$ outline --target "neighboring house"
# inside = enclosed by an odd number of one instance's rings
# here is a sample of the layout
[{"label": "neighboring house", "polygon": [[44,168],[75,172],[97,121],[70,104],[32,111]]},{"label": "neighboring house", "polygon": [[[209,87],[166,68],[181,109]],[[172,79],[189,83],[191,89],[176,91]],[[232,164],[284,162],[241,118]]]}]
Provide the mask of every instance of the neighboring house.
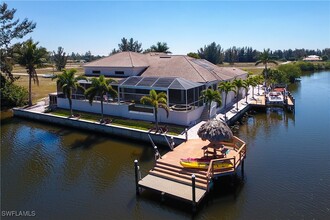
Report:
[{"label": "neighboring house", "polygon": [[[96,76],[103,75],[117,79],[118,83],[112,84],[113,88],[118,91],[118,99],[113,100],[109,97],[103,97],[106,101],[104,108],[104,113],[111,115],[135,119],[147,120],[154,121],[152,108],[138,103],[141,97],[148,94],[151,89],[161,92],[165,92],[168,98],[167,102],[171,110],[168,119],[164,110],[159,110],[159,121],[169,123],[184,125],[190,125],[199,122],[202,114],[208,109],[204,107],[203,100],[200,99],[201,91],[209,87],[216,89],[219,81],[230,81],[236,78],[247,79],[247,72],[234,67],[219,67],[203,59],[197,59],[183,55],[169,55],[161,53],[153,53],[143,54],[132,52],[123,52],[85,64],[84,67],[86,76]],[[77,110],[96,112],[100,112],[99,102],[96,100],[91,107],[88,102],[84,97],[81,91],[77,90],[73,96],[73,108]],[[67,100],[59,97],[57,101],[60,108],[68,108]],[[211,116],[213,116],[221,110],[213,102]],[[227,103],[233,102],[235,97],[234,93],[229,93]],[[79,82],[88,89],[90,82],[83,81]]]},{"label": "neighboring house", "polygon": [[306,61],[321,61],[322,59],[322,58],[316,55],[310,55],[308,56],[302,60]]}]

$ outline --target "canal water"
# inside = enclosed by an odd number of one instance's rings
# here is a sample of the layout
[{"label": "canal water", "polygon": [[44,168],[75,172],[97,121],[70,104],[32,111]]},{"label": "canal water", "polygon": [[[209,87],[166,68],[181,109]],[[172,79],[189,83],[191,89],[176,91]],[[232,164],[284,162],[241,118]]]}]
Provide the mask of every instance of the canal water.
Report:
[{"label": "canal water", "polygon": [[[138,198],[135,194],[133,160],[139,159],[143,177],[153,165],[153,150],[151,145],[123,140],[109,136],[10,117],[4,111],[2,114],[1,131],[1,215],[5,220],[3,211],[30,211],[29,215],[35,215],[35,219],[330,219],[330,71],[324,71],[304,75],[301,81],[290,88],[296,100],[296,114],[286,113],[280,109],[270,109],[265,112],[256,113],[253,117],[248,118],[245,124],[241,125],[237,135],[247,142],[247,156],[245,164],[245,176],[234,185],[226,184],[227,178],[220,179],[212,197],[200,207],[199,212],[193,217],[190,205],[170,199],[161,202],[160,195],[146,191]],[[161,154],[166,153],[167,148],[161,148]]]}]

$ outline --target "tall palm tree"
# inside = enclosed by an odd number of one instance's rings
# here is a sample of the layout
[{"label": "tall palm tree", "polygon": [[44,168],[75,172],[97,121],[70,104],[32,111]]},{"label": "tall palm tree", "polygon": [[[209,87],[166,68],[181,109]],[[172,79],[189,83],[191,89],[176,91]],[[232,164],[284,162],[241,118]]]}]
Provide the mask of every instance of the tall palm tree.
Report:
[{"label": "tall palm tree", "polygon": [[222,101],[221,96],[219,92],[220,91],[215,90],[208,88],[210,89],[203,90],[202,93],[201,98],[203,98],[207,104],[208,106],[208,110],[209,116],[210,118],[211,104],[213,101],[217,103],[219,107],[220,105],[221,107]]},{"label": "tall palm tree", "polygon": [[225,108],[224,106],[225,112],[225,120],[226,118],[226,114],[227,97],[229,92],[233,92],[236,93],[235,86],[232,82],[228,81],[222,81],[221,83],[220,81],[218,88],[221,91],[219,92],[224,92],[225,94]]},{"label": "tall palm tree", "polygon": [[270,57],[270,49],[265,50],[264,48],[264,52],[259,55],[259,59],[255,64],[256,66],[260,64],[261,63],[265,66],[264,75],[265,80],[265,84],[266,86],[266,81],[268,76],[267,75],[267,64],[269,63],[273,63],[277,65],[278,64],[274,59],[273,61]]},{"label": "tall palm tree", "polygon": [[32,104],[32,86],[31,84],[32,80],[39,85],[39,82],[38,77],[36,72],[36,68],[42,66],[46,61],[46,59],[48,55],[46,48],[41,47],[37,47],[38,43],[38,42],[34,43],[32,39],[29,39],[20,46],[17,52],[17,60],[18,64],[25,67],[28,75],[29,77],[29,101],[28,103],[30,107]]},{"label": "tall palm tree", "polygon": [[104,120],[103,107],[103,99],[104,95],[108,94],[113,98],[117,97],[117,94],[116,89],[115,91],[109,83],[116,82],[116,80],[110,79],[105,79],[104,75],[100,75],[99,78],[92,78],[91,81],[92,82],[91,87],[90,87],[85,91],[85,95],[88,99],[91,106],[96,95],[100,97],[101,109],[101,122],[105,121]]},{"label": "tall palm tree", "polygon": [[86,77],[83,76],[75,77],[75,73],[78,71],[75,69],[71,69],[67,70],[63,70],[63,73],[55,76],[53,79],[56,79],[57,77],[57,86],[61,88],[64,94],[68,99],[70,108],[70,117],[73,117],[72,102],[72,94],[73,90],[77,90],[79,88],[83,90],[84,90],[84,87],[81,86],[78,81],[81,80],[86,80]]},{"label": "tall palm tree", "polygon": [[238,112],[238,106],[240,91],[240,89],[244,87],[244,84],[242,79],[234,79],[233,84],[235,85],[236,89],[236,109]]},{"label": "tall palm tree", "polygon": [[151,105],[154,109],[155,123],[157,132],[159,130],[158,121],[158,109],[160,108],[162,108],[166,111],[167,115],[168,118],[169,114],[169,110],[170,110],[167,104],[167,97],[166,93],[162,92],[158,93],[154,90],[150,90],[149,95],[145,96],[143,96],[140,100],[141,103],[143,104],[147,104]]}]

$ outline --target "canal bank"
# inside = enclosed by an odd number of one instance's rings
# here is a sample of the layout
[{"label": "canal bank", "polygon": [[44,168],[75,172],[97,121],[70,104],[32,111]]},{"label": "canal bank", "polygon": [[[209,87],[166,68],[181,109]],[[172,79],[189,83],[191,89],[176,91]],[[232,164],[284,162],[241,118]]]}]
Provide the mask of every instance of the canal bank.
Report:
[{"label": "canal bank", "polygon": [[152,139],[154,144],[159,145],[166,146],[170,147],[171,142],[174,142],[175,145],[179,145],[186,140],[184,137],[180,137],[166,134],[156,134],[152,132],[145,131],[131,128],[124,127],[108,124],[103,124],[75,118],[71,118],[53,115],[36,111],[27,110],[19,108],[14,108],[13,111],[14,116],[19,117],[40,121],[48,123],[54,124],[80,129],[111,135],[113,136],[126,138],[137,141],[146,142],[150,143]]}]

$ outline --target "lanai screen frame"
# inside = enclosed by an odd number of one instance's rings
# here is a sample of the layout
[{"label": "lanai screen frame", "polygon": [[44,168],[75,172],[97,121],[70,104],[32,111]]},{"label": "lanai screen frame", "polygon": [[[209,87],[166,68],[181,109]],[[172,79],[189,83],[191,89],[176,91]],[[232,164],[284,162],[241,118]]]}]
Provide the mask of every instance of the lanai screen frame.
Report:
[{"label": "lanai screen frame", "polygon": [[[137,82],[136,84],[132,83],[128,85],[125,85],[125,81],[128,79],[123,80],[123,81],[113,85],[115,87],[117,87],[118,97],[118,103],[123,102],[127,102],[134,103],[132,102],[134,99],[134,102],[139,101],[142,96],[148,95],[150,90],[154,89],[157,93],[160,92],[165,92],[167,95],[167,100],[168,106],[172,108],[173,110],[186,111],[194,110],[197,107],[203,106],[203,99],[200,98],[201,94],[201,91],[205,89],[205,85],[198,83],[191,82],[187,80],[181,79],[177,77],[135,77],[135,79],[131,79],[132,81],[136,80]],[[144,79],[150,80],[154,79],[156,83],[156,81],[160,79],[165,80],[167,79],[172,80],[172,83],[165,87],[145,86],[141,86],[137,85]],[[189,88],[185,88],[180,84],[182,88],[171,88],[171,86],[174,81],[180,82],[181,81],[190,84]],[[179,101],[171,101],[174,99],[173,92],[177,93],[179,90],[180,95]],[[128,94],[130,98],[126,98]],[[177,108],[179,104],[180,108]]]}]

